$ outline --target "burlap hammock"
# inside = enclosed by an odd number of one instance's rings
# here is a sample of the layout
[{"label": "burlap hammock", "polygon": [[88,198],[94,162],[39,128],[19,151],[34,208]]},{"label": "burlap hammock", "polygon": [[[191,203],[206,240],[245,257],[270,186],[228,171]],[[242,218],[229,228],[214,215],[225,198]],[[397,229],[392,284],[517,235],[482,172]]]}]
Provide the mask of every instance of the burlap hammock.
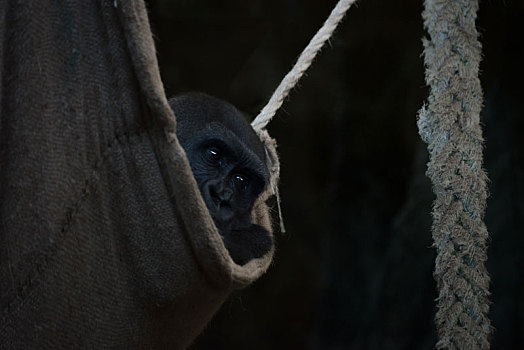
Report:
[{"label": "burlap hammock", "polygon": [[[195,338],[231,291],[248,285],[266,271],[272,259],[273,251],[242,266],[236,265],[229,256],[200,195],[184,153],[175,136],[175,118],[167,103],[159,74],[151,32],[143,1],[4,1],[0,2],[0,275],[1,287],[0,347],[5,349],[110,348],[184,348]],[[270,229],[267,207],[262,199],[256,204],[253,214],[256,222]]]}]

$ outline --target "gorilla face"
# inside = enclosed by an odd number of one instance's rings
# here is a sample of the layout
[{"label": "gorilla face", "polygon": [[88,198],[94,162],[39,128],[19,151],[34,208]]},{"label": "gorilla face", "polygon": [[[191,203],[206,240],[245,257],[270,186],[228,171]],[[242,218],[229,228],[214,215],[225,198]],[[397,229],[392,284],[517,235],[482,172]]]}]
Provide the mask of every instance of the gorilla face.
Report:
[{"label": "gorilla face", "polygon": [[201,194],[232,258],[238,264],[244,264],[254,258],[261,257],[271,249],[273,243],[269,232],[260,226],[252,223],[251,212],[255,202],[269,182],[269,174],[266,164],[264,147],[258,137],[239,111],[229,103],[201,93],[191,93],[178,96],[169,100],[169,104],[174,111],[177,121],[177,136],[186,153]]}]

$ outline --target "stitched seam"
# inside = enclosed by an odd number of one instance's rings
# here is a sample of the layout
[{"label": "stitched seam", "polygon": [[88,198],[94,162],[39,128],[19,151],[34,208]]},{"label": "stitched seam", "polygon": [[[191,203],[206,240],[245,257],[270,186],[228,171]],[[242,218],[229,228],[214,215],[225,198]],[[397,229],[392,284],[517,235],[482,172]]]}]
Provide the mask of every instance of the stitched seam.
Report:
[{"label": "stitched seam", "polygon": [[52,236],[54,241],[46,250],[39,255],[36,263],[26,277],[17,281],[15,289],[16,296],[12,300],[8,302],[6,307],[2,311],[2,322],[3,324],[7,317],[19,309],[23,304],[37,282],[36,280],[46,271],[50,261],[59,249],[60,244],[69,232],[74,222],[75,218],[88,196],[96,192],[96,185],[98,184],[99,170],[106,162],[110,158],[112,149],[116,145],[126,145],[150,131],[146,129],[141,129],[119,134],[115,134],[111,142],[108,142],[101,156],[95,163],[91,170],[92,174],[84,182],[84,186],[80,193],[80,197],[70,208],[66,213],[65,218],[65,222],[56,235]]}]

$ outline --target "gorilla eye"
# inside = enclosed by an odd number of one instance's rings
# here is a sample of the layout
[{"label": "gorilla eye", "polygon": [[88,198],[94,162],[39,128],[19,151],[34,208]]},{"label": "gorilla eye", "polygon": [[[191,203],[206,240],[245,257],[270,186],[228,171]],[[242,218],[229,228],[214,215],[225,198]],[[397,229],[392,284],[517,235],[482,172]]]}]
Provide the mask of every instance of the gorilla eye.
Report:
[{"label": "gorilla eye", "polygon": [[248,178],[243,175],[239,174],[235,174],[237,175],[234,175],[233,179],[236,187],[242,190],[243,190],[247,187],[248,183]]},{"label": "gorilla eye", "polygon": [[215,163],[219,161],[220,159],[220,151],[219,149],[215,147],[210,147],[212,148],[208,148],[205,153],[207,159],[212,162]]}]

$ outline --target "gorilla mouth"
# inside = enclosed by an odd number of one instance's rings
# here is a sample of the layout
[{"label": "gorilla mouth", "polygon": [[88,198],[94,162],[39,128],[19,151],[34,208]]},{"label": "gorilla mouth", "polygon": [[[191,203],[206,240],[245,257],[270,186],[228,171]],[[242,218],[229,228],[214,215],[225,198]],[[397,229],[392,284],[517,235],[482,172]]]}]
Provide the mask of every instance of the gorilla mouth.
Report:
[{"label": "gorilla mouth", "polygon": [[224,232],[229,232],[231,229],[232,221],[234,217],[234,213],[233,212],[230,208],[228,209],[224,208],[220,208],[215,211],[211,211],[211,216],[215,224],[215,225],[221,234],[222,236]]},{"label": "gorilla mouth", "polygon": [[235,213],[234,212],[231,206],[228,202],[222,202],[224,201],[217,203],[216,209],[217,215],[219,220],[224,221],[228,221],[232,219]]}]

